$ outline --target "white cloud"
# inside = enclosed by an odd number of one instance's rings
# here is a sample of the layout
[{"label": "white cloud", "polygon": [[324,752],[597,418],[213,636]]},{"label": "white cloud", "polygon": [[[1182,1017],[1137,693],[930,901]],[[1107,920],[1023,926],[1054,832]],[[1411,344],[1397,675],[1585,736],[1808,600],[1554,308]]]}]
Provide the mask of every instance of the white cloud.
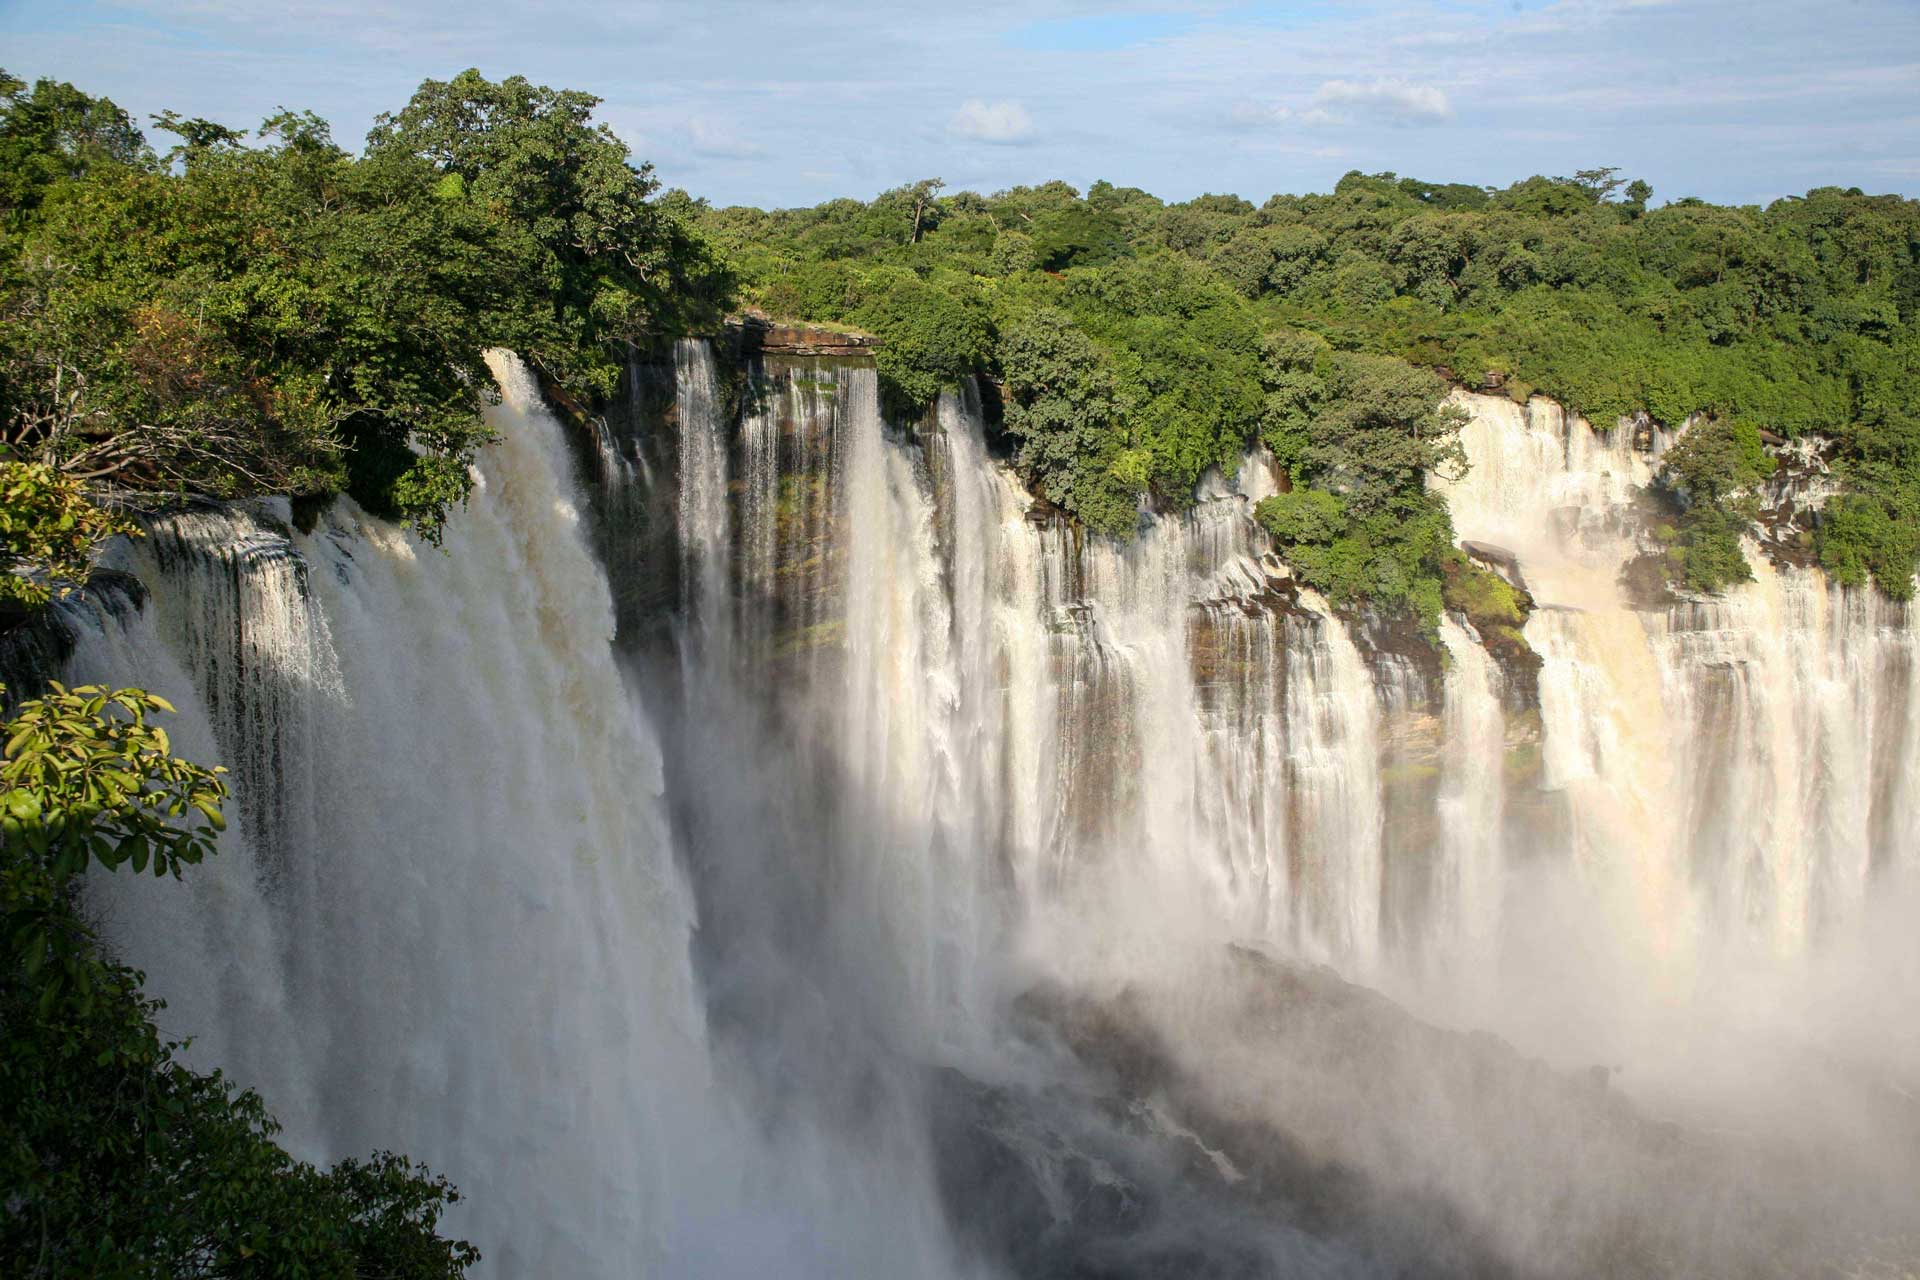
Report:
[{"label": "white cloud", "polygon": [[1334,113],[1318,107],[1296,109],[1278,104],[1269,104],[1248,100],[1241,100],[1233,105],[1229,114],[1230,123],[1241,128],[1255,128],[1281,123],[1315,126],[1345,123],[1343,119]]},{"label": "white cloud", "polygon": [[687,120],[686,127],[690,152],[697,156],[719,159],[742,159],[764,155],[764,148],[748,139],[739,136],[728,126],[703,116],[694,116]]},{"label": "white cloud", "polygon": [[955,112],[948,125],[949,132],[957,137],[997,144],[1019,143],[1028,140],[1034,133],[1033,121],[1024,106],[1014,101],[989,102],[981,99],[969,99]]},{"label": "white cloud", "polygon": [[1396,79],[1356,80],[1334,79],[1322,83],[1307,106],[1299,107],[1245,100],[1235,103],[1229,111],[1230,124],[1244,128],[1256,128],[1274,124],[1288,124],[1306,127],[1339,126],[1364,121],[1401,125],[1432,123],[1450,118],[1452,112],[1447,97],[1440,89]]},{"label": "white cloud", "polygon": [[1343,114],[1348,112],[1396,124],[1431,123],[1449,118],[1452,113],[1446,94],[1437,88],[1394,79],[1359,81],[1337,79],[1324,82],[1315,94],[1314,103],[1324,111]]}]

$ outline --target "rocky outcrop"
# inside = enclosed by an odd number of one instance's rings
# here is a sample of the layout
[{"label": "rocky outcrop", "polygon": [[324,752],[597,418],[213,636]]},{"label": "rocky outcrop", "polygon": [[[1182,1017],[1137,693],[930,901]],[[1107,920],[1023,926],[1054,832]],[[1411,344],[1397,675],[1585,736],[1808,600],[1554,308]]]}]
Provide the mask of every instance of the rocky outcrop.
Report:
[{"label": "rocky outcrop", "polygon": [[1767,441],[1776,461],[1776,469],[1762,488],[1760,510],[1755,522],[1755,534],[1766,554],[1777,562],[1804,566],[1817,563],[1813,533],[1820,511],[1828,500],[1842,491],[1842,484],[1832,468],[1839,451],[1839,442],[1829,438],[1809,436],[1790,441],[1775,437]]},{"label": "rocky outcrop", "polygon": [[729,336],[734,338],[738,350],[745,355],[778,355],[798,357],[841,357],[870,356],[881,342],[874,336],[854,331],[776,321],[763,315],[749,313],[738,321],[728,324]]},{"label": "rocky outcrop", "polygon": [[1459,545],[1470,558],[1502,577],[1510,586],[1523,591],[1527,588],[1517,555],[1509,549],[1488,543],[1464,539]]},{"label": "rocky outcrop", "polygon": [[1023,1080],[990,1082],[943,1070],[933,1079],[934,1139],[941,1191],[967,1244],[1011,1275],[1155,1279],[1194,1276],[1797,1276],[1886,1247],[1872,1218],[1746,1137],[1693,1131],[1647,1116],[1614,1086],[1608,1066],[1555,1069],[1486,1033],[1448,1030],[1418,1020],[1388,998],[1324,969],[1233,946],[1205,974],[1100,992],[1049,982],[1015,1002],[1019,1032],[1047,1065]]},{"label": "rocky outcrop", "polygon": [[[19,615],[0,631],[0,713],[9,711],[22,700],[36,696],[49,680],[57,678],[72,654],[77,638],[67,604],[59,601]],[[132,574],[96,567],[80,592],[93,607],[109,615],[142,609],[148,593]]]},{"label": "rocky outcrop", "polygon": [[[1434,1195],[1399,1190],[1257,1118],[1232,1114],[1215,1104],[1155,1022],[1146,998],[1131,988],[1103,998],[1047,984],[1017,1001],[1016,1020],[1033,1045],[1054,1057],[1056,1075],[1048,1083],[988,1084],[950,1070],[936,1074],[934,1134],[941,1191],[965,1241],[1011,1275],[1171,1280],[1177,1277],[1260,1278],[1280,1274],[1504,1277],[1517,1274],[1455,1208]],[[1276,998],[1286,1000],[1309,988],[1341,1001],[1356,992],[1324,971],[1293,971],[1261,958],[1243,963],[1273,966]]]}]

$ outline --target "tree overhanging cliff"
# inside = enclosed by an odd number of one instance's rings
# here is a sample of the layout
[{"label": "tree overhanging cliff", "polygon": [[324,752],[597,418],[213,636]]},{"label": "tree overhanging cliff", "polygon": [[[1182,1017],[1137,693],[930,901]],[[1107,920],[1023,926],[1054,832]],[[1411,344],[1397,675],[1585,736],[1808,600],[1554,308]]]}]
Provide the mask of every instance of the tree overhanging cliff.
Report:
[{"label": "tree overhanging cliff", "polygon": [[726,271],[681,221],[654,201],[655,179],[605,127],[592,124],[593,97],[465,72],[448,82],[427,81],[399,113],[380,116],[359,157],[340,147],[317,116],[285,112],[265,122],[252,139],[219,124],[162,114],[155,123],[179,143],[158,153],[121,109],[61,83],[0,80],[0,441],[16,464],[35,463],[97,488],[237,494],[351,492],[371,509],[433,533],[469,488],[467,461],[486,437],[479,400],[492,386],[483,358],[489,346],[512,347],[561,389],[587,398],[613,389],[623,343],[715,325],[730,296]]},{"label": "tree overhanging cliff", "polygon": [[423,86],[351,155],[312,114],[281,113],[247,137],[206,120],[155,117],[180,142],[161,155],[115,104],[56,82],[0,82],[0,467],[57,525],[0,529],[11,597],[34,597],[104,523],[86,514],[85,496],[113,492],[353,494],[370,509],[434,534],[469,486],[467,462],[483,442],[484,349],[512,347],[568,399],[592,405],[613,391],[627,344],[707,331],[742,301],[785,319],[859,326],[879,336],[878,368],[895,415],[911,416],[969,372],[1001,380],[1016,463],[1035,491],[1098,533],[1128,537],[1144,502],[1180,509],[1203,474],[1263,440],[1285,468],[1292,492],[1260,513],[1303,579],[1335,600],[1434,618],[1462,572],[1445,506],[1424,479],[1457,463],[1447,382],[1550,395],[1602,424],[1638,412],[1699,435],[1669,470],[1675,584],[1710,593],[1749,576],[1740,541],[1771,460],[1751,447],[1763,432],[1830,437],[1846,491],[1828,505],[1810,548],[1839,581],[1910,597],[1920,539],[1920,202],[1828,187],[1760,209],[1683,200],[1649,209],[1650,189],[1601,169],[1494,190],[1350,172],[1329,195],[1200,198],[1177,204],[1106,183],[947,194],[936,180],[802,210],[715,209],[656,180],[593,115],[593,97],[469,73]]},{"label": "tree overhanging cliff", "polygon": [[[1329,195],[1274,196],[1261,206],[1223,194],[1170,204],[1141,191],[1098,182],[1084,194],[1060,182],[996,193],[942,195],[932,180],[858,200],[785,211],[695,208],[698,222],[740,268],[752,300],[782,316],[864,325],[885,340],[880,367],[899,397],[914,400],[960,365],[1000,367],[1023,403],[1041,345],[1072,378],[1079,414],[1035,426],[1017,418],[1022,464],[1039,488],[1097,528],[1124,531],[1139,492],[1179,506],[1207,465],[1226,463],[1250,436],[1265,436],[1301,483],[1349,502],[1370,454],[1342,447],[1311,383],[1352,388],[1360,366],[1321,367],[1322,356],[1272,359],[1273,348],[1382,355],[1515,396],[1545,393],[1603,425],[1638,411],[1674,427],[1694,417],[1725,433],[1833,436],[1848,489],[1820,526],[1820,558],[1839,580],[1909,597],[1920,530],[1920,202],[1829,187],[1759,207],[1721,207],[1686,198],[1652,210],[1647,186],[1592,169],[1568,178],[1534,177],[1501,191],[1350,172]],[[1743,578],[1737,535],[1747,517],[1738,499],[1756,477],[1691,465],[1677,485],[1685,585],[1711,592]],[[1408,411],[1397,423],[1410,438],[1432,425],[1395,395],[1379,397]],[[1289,454],[1281,444],[1299,434],[1304,397],[1313,451]],[[1715,445],[1698,454],[1732,464],[1738,457]],[[1372,373],[1389,384],[1404,378],[1380,363]]]}]

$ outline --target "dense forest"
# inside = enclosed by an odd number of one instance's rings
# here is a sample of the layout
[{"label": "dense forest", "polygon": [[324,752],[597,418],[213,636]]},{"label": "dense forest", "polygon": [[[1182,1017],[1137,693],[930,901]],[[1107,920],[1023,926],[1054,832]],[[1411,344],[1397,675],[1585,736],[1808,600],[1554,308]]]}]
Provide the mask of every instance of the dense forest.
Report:
[{"label": "dense forest", "polygon": [[[249,136],[209,121],[156,116],[162,152],[112,103],[57,82],[0,84],[0,417],[7,447],[5,550],[19,565],[70,572],[115,519],[87,506],[85,493],[352,493],[368,508],[432,533],[467,491],[466,461],[483,442],[484,349],[516,349],[560,396],[591,405],[613,392],[626,345],[710,330],[737,308],[871,331],[893,417],[909,423],[960,376],[979,371],[1002,382],[1015,463],[1037,492],[1098,533],[1129,537],[1144,505],[1180,509],[1203,473],[1263,439],[1294,483],[1260,513],[1302,577],[1339,603],[1436,617],[1459,565],[1445,509],[1423,477],[1461,464],[1441,398],[1448,380],[1555,398],[1603,425],[1634,412],[1692,428],[1666,470],[1675,583],[1709,593],[1750,576],[1738,542],[1770,464],[1762,435],[1831,437],[1848,491],[1823,514],[1814,550],[1838,580],[1908,598],[1920,545],[1920,203],[1828,187],[1761,208],[1651,202],[1650,188],[1602,168],[1500,190],[1351,172],[1326,196],[1201,197],[1178,204],[1105,183],[948,193],[937,179],[801,210],[715,209],[656,180],[593,115],[593,97],[465,73],[381,117],[356,156],[315,116],[282,112]],[[11,595],[34,594],[45,575],[5,578]]]},{"label": "dense forest", "polygon": [[1261,205],[1219,194],[1170,205],[1142,191],[1097,183],[1083,195],[1062,182],[995,193],[942,195],[937,180],[803,210],[693,209],[694,219],[741,273],[749,299],[774,314],[860,325],[882,337],[881,372],[909,408],[966,368],[994,369],[1006,382],[1019,463],[1041,492],[1099,530],[1125,535],[1140,493],[1179,507],[1207,466],[1228,464],[1252,437],[1266,440],[1299,488],[1267,515],[1302,574],[1343,602],[1393,604],[1420,594],[1447,542],[1444,511],[1419,486],[1420,471],[1458,463],[1431,408],[1443,377],[1557,399],[1603,426],[1636,411],[1673,426],[1701,415],[1669,472],[1680,526],[1675,576],[1708,592],[1748,576],[1736,541],[1750,511],[1743,493],[1769,469],[1760,434],[1834,436],[1852,493],[1831,506],[1821,527],[1820,558],[1839,579],[1907,598],[1920,537],[1920,329],[1920,203],[1829,188],[1755,209],[1685,199],[1650,209],[1651,189],[1601,168],[1562,178],[1533,177],[1501,191],[1349,172],[1328,195],[1274,196]]},{"label": "dense forest", "polygon": [[[1690,426],[1662,472],[1675,586],[1712,593],[1751,576],[1740,543],[1773,462],[1767,437],[1826,437],[1847,492],[1827,505],[1809,549],[1839,582],[1911,598],[1920,527],[1920,202],[1827,187],[1762,208],[1670,202],[1604,168],[1493,189],[1350,172],[1329,195],[1164,200],[1104,183],[950,193],[936,179],[801,210],[718,209],[658,182],[594,116],[594,97],[468,72],[421,88],[352,151],[312,114],[281,113],[251,132],[163,113],[146,133],[120,107],[61,82],[0,78],[0,627],[85,580],[97,544],[138,530],[141,509],[188,495],[352,497],[432,540],[468,494],[471,457],[486,443],[487,349],[514,349],[556,397],[590,409],[614,395],[629,348],[717,330],[741,311],[872,332],[890,419],[909,430],[944,388],[977,373],[1000,384],[1011,459],[1035,493],[1099,536],[1132,537],[1147,510],[1183,509],[1204,473],[1264,441],[1291,483],[1256,512],[1300,577],[1335,603],[1435,622],[1450,607],[1496,629],[1522,620],[1514,592],[1464,559],[1430,475],[1463,466],[1449,384],[1552,396],[1604,426],[1627,414]],[[475,1255],[436,1232],[451,1186],[392,1154],[317,1170],[282,1151],[265,1100],[181,1065],[140,982],[98,939],[76,887],[88,868],[179,876],[214,850],[226,788],[218,772],[174,757],[151,694],[54,687],[7,723],[0,826],[0,1023],[10,1050],[0,1071],[0,1255],[32,1275],[458,1275]]]}]

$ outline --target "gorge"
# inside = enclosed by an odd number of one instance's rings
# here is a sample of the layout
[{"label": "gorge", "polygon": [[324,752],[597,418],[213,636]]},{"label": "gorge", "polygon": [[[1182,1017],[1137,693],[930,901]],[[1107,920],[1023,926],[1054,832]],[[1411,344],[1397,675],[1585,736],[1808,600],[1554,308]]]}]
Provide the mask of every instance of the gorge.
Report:
[{"label": "gorge", "polygon": [[[1627,566],[1661,547],[1641,504],[1670,434],[1632,419],[1599,429],[1548,400],[1455,390],[1469,470],[1438,479],[1460,540],[1484,545],[1533,599],[1520,653],[1447,614],[1434,636],[1365,609],[1339,610],[1298,582],[1251,513],[1285,478],[1260,447],[1125,543],[1087,531],[1031,494],[1005,463],[993,385],[968,377],[919,421],[889,421],[869,355],[747,343],[736,332],[633,358],[604,423],[555,412],[515,357],[489,357],[503,393],[470,503],[436,549],[340,499],[315,514],[274,499],[161,514],[113,559],[130,576],[58,605],[67,681],[138,682],[175,698],[182,748],[232,767],[237,817],[218,857],[180,886],[97,875],[89,889],[108,936],[144,971],[196,1061],[263,1089],[297,1151],[323,1158],[390,1144],[425,1158],[466,1193],[451,1222],[504,1275],[1904,1275],[1920,1265],[1920,1110],[1905,1088],[1919,1065],[1920,655],[1910,610],[1777,548],[1747,547],[1756,580],[1715,598],[1635,591]],[[1816,458],[1767,493],[1785,525],[1823,494]]]}]

